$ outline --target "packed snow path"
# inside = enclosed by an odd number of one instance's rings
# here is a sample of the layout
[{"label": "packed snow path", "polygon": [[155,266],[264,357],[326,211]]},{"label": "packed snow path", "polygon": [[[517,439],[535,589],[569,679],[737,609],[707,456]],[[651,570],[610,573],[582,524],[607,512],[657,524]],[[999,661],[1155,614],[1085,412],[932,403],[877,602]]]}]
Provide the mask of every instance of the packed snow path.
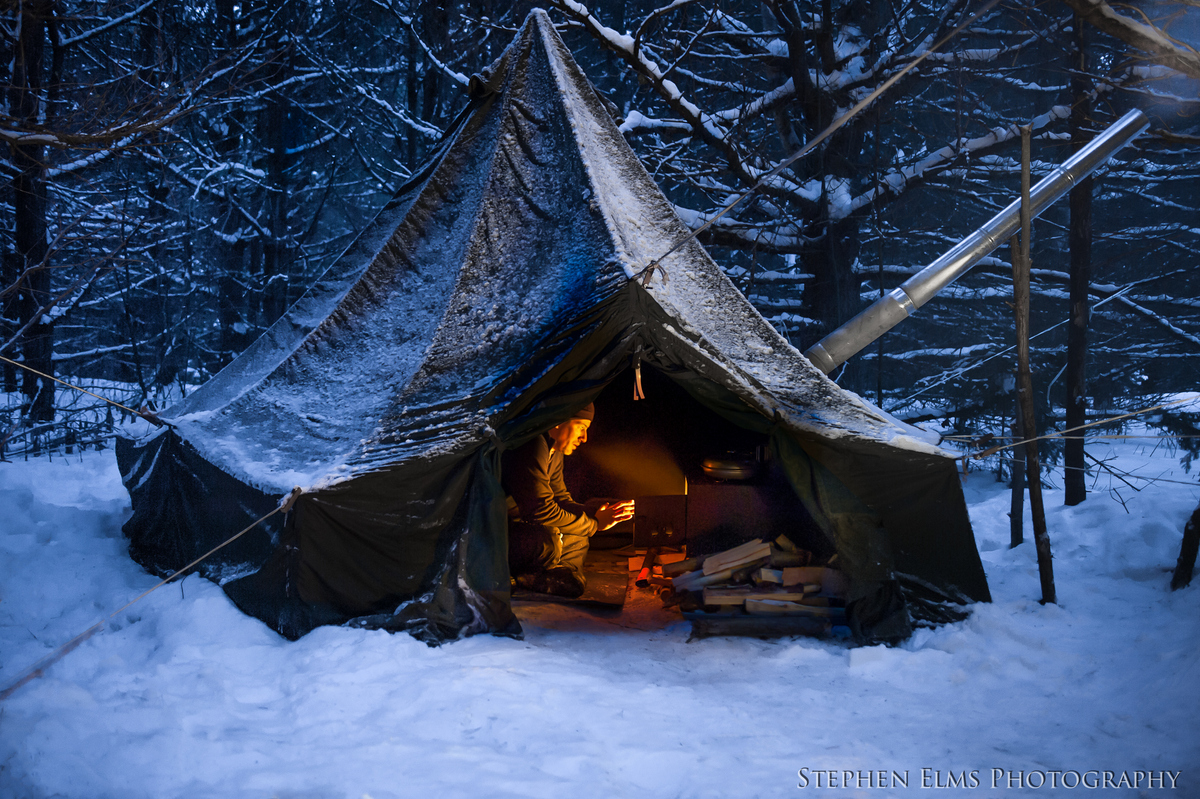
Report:
[{"label": "packed snow path", "polygon": [[[436,648],[383,632],[324,627],[291,644],[236,609],[216,585],[195,577],[160,589],[0,706],[0,797],[262,797],[340,799],[407,797],[725,797],[830,795],[816,787],[817,770],[885,772],[888,783],[907,773],[909,787],[837,789],[836,796],[907,796],[975,771],[980,787],[943,791],[941,795],[1074,795],[1088,788],[1051,790],[1049,772],[1175,773],[1176,790],[1101,789],[1104,796],[1200,796],[1200,580],[1181,592],[1167,590],[1185,519],[1200,499],[1200,486],[1161,482],[1136,493],[1104,476],[1084,505],[1066,509],[1053,489],[1047,498],[1060,606],[1041,606],[1033,545],[1008,550],[1008,492],[987,472],[968,477],[967,495],[995,603],[977,606],[966,622],[918,632],[900,648],[855,648],[812,640],[712,639],[690,643],[684,622],[651,632],[604,624],[573,632],[525,620],[525,641],[483,636]],[[110,452],[0,465],[0,684],[8,685],[28,666],[156,581],[128,559],[120,528],[129,504]],[[1091,449],[1126,470],[1188,482],[1176,455],[1132,441]],[[1017,773],[1048,781],[1040,790],[1015,781]]]}]

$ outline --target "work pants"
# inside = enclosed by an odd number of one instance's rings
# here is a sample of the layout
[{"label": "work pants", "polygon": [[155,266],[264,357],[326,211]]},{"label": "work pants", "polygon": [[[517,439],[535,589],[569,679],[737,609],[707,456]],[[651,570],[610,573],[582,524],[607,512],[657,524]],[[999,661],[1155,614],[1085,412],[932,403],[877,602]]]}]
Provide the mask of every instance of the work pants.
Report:
[{"label": "work pants", "polygon": [[510,573],[514,576],[539,572],[560,565],[570,568],[582,577],[583,568],[590,542],[586,535],[562,535],[558,528],[509,520],[509,559]]}]

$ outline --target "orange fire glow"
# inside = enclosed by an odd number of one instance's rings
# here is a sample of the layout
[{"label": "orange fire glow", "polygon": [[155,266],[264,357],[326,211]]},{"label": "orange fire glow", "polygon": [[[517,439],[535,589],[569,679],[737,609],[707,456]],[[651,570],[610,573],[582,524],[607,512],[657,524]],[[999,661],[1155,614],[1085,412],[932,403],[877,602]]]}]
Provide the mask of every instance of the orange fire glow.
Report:
[{"label": "orange fire glow", "polygon": [[587,454],[590,460],[606,472],[613,480],[619,496],[629,497],[686,493],[685,476],[668,449],[656,442],[633,443],[629,442],[603,443],[590,441]]}]

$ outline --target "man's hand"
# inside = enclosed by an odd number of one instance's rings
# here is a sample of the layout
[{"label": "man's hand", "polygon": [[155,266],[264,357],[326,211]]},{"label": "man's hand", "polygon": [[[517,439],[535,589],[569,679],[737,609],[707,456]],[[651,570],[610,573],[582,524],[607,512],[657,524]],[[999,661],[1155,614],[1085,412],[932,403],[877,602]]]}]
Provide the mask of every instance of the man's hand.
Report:
[{"label": "man's hand", "polygon": [[634,500],[629,500],[601,504],[594,514],[599,531],[607,530],[618,523],[632,518],[634,514]]}]

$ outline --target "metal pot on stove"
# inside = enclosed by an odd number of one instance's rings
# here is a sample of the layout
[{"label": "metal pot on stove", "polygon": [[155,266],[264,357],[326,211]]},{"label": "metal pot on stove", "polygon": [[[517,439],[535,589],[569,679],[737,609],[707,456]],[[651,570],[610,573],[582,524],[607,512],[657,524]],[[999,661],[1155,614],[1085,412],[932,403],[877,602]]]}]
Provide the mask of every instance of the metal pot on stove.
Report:
[{"label": "metal pot on stove", "polygon": [[718,457],[704,459],[701,464],[704,474],[712,479],[726,481],[741,481],[751,479],[758,475],[761,464],[752,453],[728,452]]}]

